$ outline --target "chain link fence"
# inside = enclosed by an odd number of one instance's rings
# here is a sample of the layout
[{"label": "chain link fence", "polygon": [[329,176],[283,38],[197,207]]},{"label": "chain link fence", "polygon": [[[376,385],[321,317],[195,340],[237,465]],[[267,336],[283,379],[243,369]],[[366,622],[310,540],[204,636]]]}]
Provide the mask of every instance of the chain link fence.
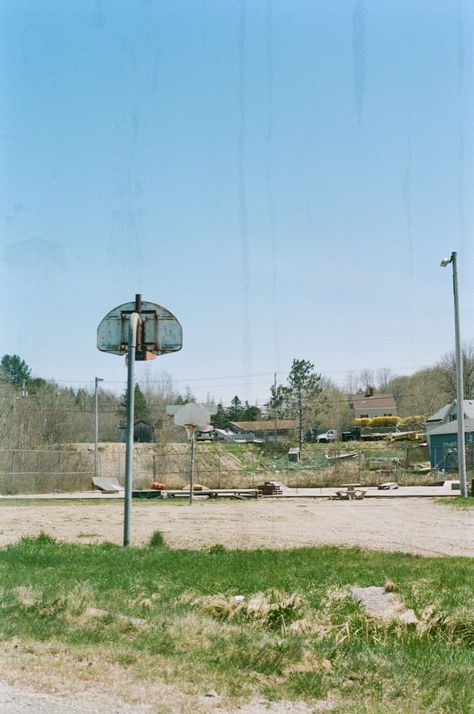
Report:
[{"label": "chain link fence", "polygon": [[[371,450],[358,445],[348,450],[344,445],[332,444],[323,449],[307,449],[299,462],[292,462],[288,455],[269,457],[256,450],[237,452],[199,444],[197,448],[195,482],[211,488],[256,487],[267,481],[279,481],[291,487],[334,486],[346,483],[363,483],[367,485],[377,485],[386,481],[395,481],[403,485],[411,483],[432,483],[441,475],[431,473],[427,460],[427,452],[411,446],[399,446],[388,452],[376,449]],[[58,448],[31,450],[8,449],[0,451],[0,495],[89,491],[94,489],[92,480],[95,474],[95,457],[93,444],[83,444],[73,448]],[[189,484],[191,464],[189,444],[146,445],[137,443],[134,448],[133,489],[150,489],[152,482],[164,483],[168,488],[182,488]],[[116,443],[100,444],[97,455],[97,475],[111,477],[123,485],[125,469],[125,445]]]}]

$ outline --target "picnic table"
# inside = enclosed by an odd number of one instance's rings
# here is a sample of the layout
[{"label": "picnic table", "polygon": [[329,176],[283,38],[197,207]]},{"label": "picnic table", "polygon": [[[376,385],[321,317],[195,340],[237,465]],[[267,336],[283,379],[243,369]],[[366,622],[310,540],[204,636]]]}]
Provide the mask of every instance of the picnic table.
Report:
[{"label": "picnic table", "polygon": [[336,491],[336,498],[340,500],[361,500],[366,496],[366,491],[362,489],[360,483],[352,483],[348,484],[342,484],[342,488],[345,488],[345,491],[341,490]]}]

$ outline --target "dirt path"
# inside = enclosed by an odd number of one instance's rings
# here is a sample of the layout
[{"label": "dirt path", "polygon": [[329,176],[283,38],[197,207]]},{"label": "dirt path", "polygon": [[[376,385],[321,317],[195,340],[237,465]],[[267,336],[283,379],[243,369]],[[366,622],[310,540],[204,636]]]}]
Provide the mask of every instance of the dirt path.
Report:
[{"label": "dirt path", "polygon": [[[413,499],[346,501],[339,502],[304,499],[211,502],[198,500],[191,506],[185,503],[132,502],[132,544],[138,546],[146,544],[157,529],[162,533],[170,547],[203,549],[218,543],[230,548],[282,548],[328,544],[430,555],[449,555],[474,556],[474,513],[472,509],[461,510],[426,499]],[[0,547],[14,542],[24,535],[34,535],[43,531],[60,540],[85,543],[108,541],[121,544],[123,535],[123,501],[115,500],[98,503],[70,503],[63,501],[46,505],[38,504],[10,505],[3,500],[1,508]]]}]

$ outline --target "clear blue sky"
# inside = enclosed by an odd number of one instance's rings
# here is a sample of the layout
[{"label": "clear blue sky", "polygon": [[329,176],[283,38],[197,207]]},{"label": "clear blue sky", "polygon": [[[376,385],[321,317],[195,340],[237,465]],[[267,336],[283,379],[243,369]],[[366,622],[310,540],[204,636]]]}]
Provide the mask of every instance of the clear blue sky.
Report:
[{"label": "clear blue sky", "polygon": [[184,326],[183,351],[137,366],[137,376],[159,379],[165,369],[183,391],[187,383],[198,398],[266,400],[275,370],[283,382],[294,357],[310,359],[320,372],[342,384],[347,372],[387,367],[404,375],[435,361],[454,344],[451,268],[440,269],[440,259],[455,249],[459,252],[463,340],[474,340],[473,234],[474,4],[466,0],[45,0],[0,0],[1,144],[1,197],[0,288],[2,311],[0,353],[21,354],[36,375],[77,386],[103,376],[107,388],[122,390],[127,375],[123,359],[96,351],[96,327],[105,314],[137,293],[170,309]]}]

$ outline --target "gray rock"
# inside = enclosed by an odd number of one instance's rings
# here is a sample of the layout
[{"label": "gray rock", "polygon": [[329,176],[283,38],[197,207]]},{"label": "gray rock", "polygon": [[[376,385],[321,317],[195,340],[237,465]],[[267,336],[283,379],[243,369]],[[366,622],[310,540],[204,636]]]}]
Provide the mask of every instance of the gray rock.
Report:
[{"label": "gray rock", "polygon": [[363,588],[352,588],[351,592],[354,600],[359,603],[370,617],[386,621],[397,620],[406,624],[418,624],[418,619],[413,610],[406,608],[404,604],[394,592],[387,592],[384,587],[370,586]]}]

